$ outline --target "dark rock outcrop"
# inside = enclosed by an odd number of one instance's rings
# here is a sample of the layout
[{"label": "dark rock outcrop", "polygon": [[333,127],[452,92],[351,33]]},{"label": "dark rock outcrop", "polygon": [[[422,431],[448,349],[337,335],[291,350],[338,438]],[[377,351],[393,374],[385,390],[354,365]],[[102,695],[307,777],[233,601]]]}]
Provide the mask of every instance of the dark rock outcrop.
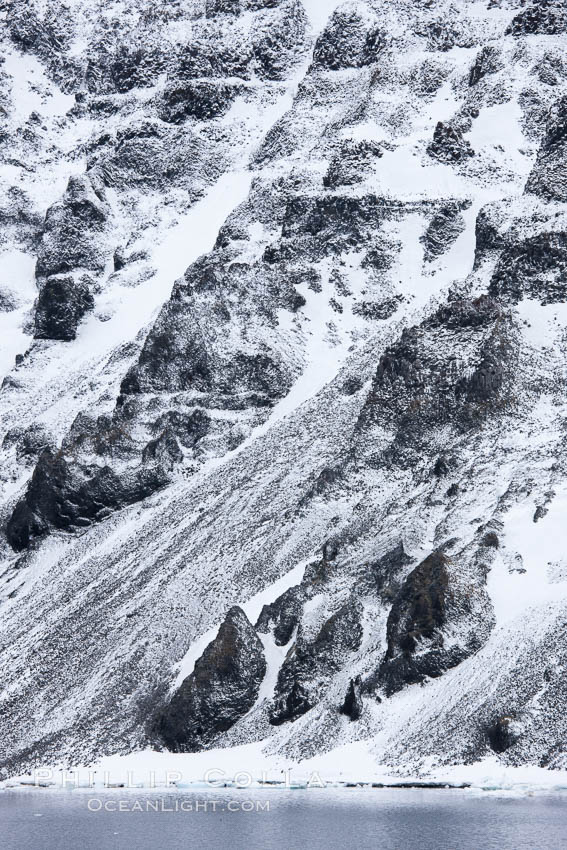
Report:
[{"label": "dark rock outcrop", "polygon": [[190,118],[203,121],[219,116],[226,112],[242,89],[241,85],[223,83],[215,81],[189,81],[170,84],[163,94],[163,103],[159,114],[161,119],[169,123],[178,124]]},{"label": "dark rock outcrop", "polygon": [[486,547],[495,549],[499,549],[499,538],[495,531],[488,531],[484,536],[482,540],[482,544]]},{"label": "dark rock outcrop", "polygon": [[167,474],[159,464],[138,467],[121,476],[108,465],[83,468],[77,465],[61,451],[46,448],[40,456],[25,496],[17,504],[7,524],[6,530],[8,542],[17,551],[27,548],[34,539],[47,533],[50,529],[71,530],[86,526],[105,516],[111,511],[143,499],[170,482]]},{"label": "dark rock outcrop", "polygon": [[307,16],[300,0],[249,0],[254,9],[277,7],[277,14],[260,24],[252,33],[252,59],[255,71],[261,79],[280,80],[285,78],[290,63],[296,60],[303,52],[307,27]]},{"label": "dark rock outcrop", "polygon": [[8,449],[15,448],[17,458],[24,463],[34,462],[44,449],[53,445],[53,437],[46,427],[39,423],[35,423],[23,429],[18,427],[10,429],[5,435],[2,441],[2,449]]},{"label": "dark rock outcrop", "polygon": [[219,14],[227,14],[238,15],[242,12],[243,6],[242,0],[206,0],[205,9],[207,18],[211,18]]},{"label": "dark rock outcrop", "polygon": [[206,748],[218,734],[229,729],[252,708],[258,696],[260,686],[266,672],[266,664],[262,644],[241,608],[234,606],[228,612],[215,638],[196,662],[194,670],[183,682],[163,712],[156,720],[155,731],[170,750],[177,752],[194,752]]},{"label": "dark rock outcrop", "polygon": [[288,692],[277,698],[269,718],[272,725],[278,726],[288,721],[293,721],[305,714],[313,708],[316,703],[310,695],[309,689],[298,680],[294,680]]},{"label": "dark rock outcrop", "polygon": [[331,160],[327,173],[323,179],[323,183],[326,188],[334,189],[340,186],[354,185],[363,181],[373,162],[384,155],[379,145],[373,142],[345,140]]},{"label": "dark rock outcrop", "polygon": [[546,132],[534,166],[526,184],[526,192],[538,195],[547,200],[563,202],[567,201],[567,97],[563,97],[553,107],[550,112],[546,128]]},{"label": "dark rock outcrop", "polygon": [[390,604],[399,590],[403,576],[412,559],[406,554],[402,540],[397,545],[376,560],[364,565],[360,572],[360,577],[355,586],[356,592],[362,596],[367,595],[377,598],[384,604]]},{"label": "dark rock outcrop", "polygon": [[119,44],[105,56],[97,67],[89,63],[86,73],[86,81],[90,92],[115,92],[124,94],[137,87],[149,87],[155,85],[159,76],[160,72],[164,70],[165,62],[160,50],[150,45],[137,45]]},{"label": "dark rock outcrop", "polygon": [[[488,598],[484,589],[486,570],[463,550],[458,556],[463,562],[458,569],[455,565],[454,546],[457,541],[451,541],[435,551],[410,572],[395,597],[387,622],[387,650],[375,680],[388,696],[411,684],[419,683],[428,677],[438,678],[448,669],[457,665],[480,648],[487,639],[493,624],[485,608]],[[474,586],[476,597],[473,604],[471,594]],[[454,639],[458,630],[459,640]]]},{"label": "dark rock outcrop", "polygon": [[359,719],[362,713],[363,708],[362,693],[362,681],[360,675],[351,679],[344,702],[340,709],[341,713],[349,717],[351,721],[355,721]]},{"label": "dark rock outcrop", "polygon": [[75,338],[77,328],[85,313],[93,307],[94,303],[92,292],[93,278],[102,273],[105,267],[108,252],[105,246],[105,236],[110,214],[103,182],[95,173],[91,172],[84,175],[70,177],[64,197],[47,210],[36,265],[36,277],[40,290],[35,321],[35,334],[36,338],[70,340]]},{"label": "dark rock outcrop", "polygon": [[486,258],[496,256],[506,244],[506,240],[503,230],[503,225],[505,217],[500,205],[490,204],[486,204],[478,213],[475,224],[475,240],[476,238],[474,268],[477,269]]},{"label": "dark rock outcrop", "polygon": [[495,73],[503,66],[500,57],[500,52],[495,46],[487,45],[480,52],[477,56],[469,74],[469,85],[474,86],[487,75]]},{"label": "dark rock outcrop", "polygon": [[185,449],[194,449],[208,433],[211,427],[211,418],[205,411],[196,407],[192,412],[184,412],[173,410],[168,411],[160,416],[150,427],[153,432],[160,436],[164,433],[174,434],[177,440]]},{"label": "dark rock outcrop", "polygon": [[447,52],[456,47],[470,48],[472,45],[471,33],[463,26],[461,21],[452,17],[443,16],[430,21],[425,28],[424,32],[419,34],[426,35],[428,50],[433,51]]},{"label": "dark rock outcrop", "polygon": [[52,275],[64,274],[79,268],[96,273],[103,271],[106,259],[99,243],[109,217],[109,207],[106,200],[104,186],[101,179],[90,173],[69,178],[67,189],[62,199],[49,208],[46,215],[41,243],[38,253],[36,272],[38,280],[45,279]]},{"label": "dark rock outcrop", "polygon": [[469,329],[480,329],[490,326],[492,322],[497,322],[504,318],[505,314],[498,299],[489,295],[482,295],[476,298],[454,298],[441,305],[433,316],[425,322],[426,326],[433,329],[444,328],[454,330]]},{"label": "dark rock outcrop", "polygon": [[446,205],[435,214],[428,226],[423,238],[425,260],[431,262],[448,250],[466,228],[466,224],[462,214],[463,205],[458,202],[451,202]]},{"label": "dark rock outcrop", "polygon": [[461,130],[452,124],[439,121],[436,126],[434,133],[433,140],[426,150],[429,156],[441,162],[448,164],[453,164],[465,162],[469,158],[474,156],[474,151],[468,141],[464,139]]},{"label": "dark rock outcrop", "polygon": [[86,313],[94,307],[94,298],[87,282],[83,279],[78,279],[70,275],[53,275],[48,278],[41,289],[36,309],[35,320],[35,339],[50,339],[68,341],[75,339],[78,326]]},{"label": "dark rock outcrop", "polygon": [[[266,320],[276,321],[269,315],[281,305],[293,310],[293,296],[297,294],[290,281],[273,274],[272,302],[255,297],[257,280],[253,269],[228,267],[213,253],[212,257],[200,260],[187,271],[184,281],[176,286],[170,301],[165,304],[147,338],[138,360],[124,378],[121,387],[122,397],[157,391],[190,391],[198,394],[201,407],[220,407],[226,409],[244,409],[248,407],[270,407],[287,392],[293,381],[293,376],[282,356],[263,342],[254,342],[247,325],[247,317],[261,312]],[[239,300],[239,313],[232,325],[231,342],[227,345],[225,329],[232,316],[227,307],[233,299]],[[264,271],[262,285],[272,281]]]},{"label": "dark rock outcrop", "polygon": [[381,301],[369,301],[365,300],[354,304],[352,310],[354,315],[359,315],[371,321],[386,320],[395,314],[398,309],[403,298],[399,295],[394,298],[388,299]]},{"label": "dark rock outcrop", "polygon": [[330,70],[338,70],[348,68],[358,68],[375,62],[384,46],[383,35],[377,26],[370,26],[364,11],[359,12],[355,7],[349,8],[340,8],[335,11],[325,29],[316,42],[313,55],[313,67]]},{"label": "dark rock outcrop", "polygon": [[387,218],[392,214],[392,206],[395,212],[398,205],[395,201],[391,204],[383,198],[375,195],[366,195],[359,197],[329,194],[317,197],[294,196],[288,201],[284,215],[282,234],[284,239],[296,240],[302,237],[311,237],[319,254],[338,253],[350,246],[358,245]]},{"label": "dark rock outcrop", "polygon": [[567,296],[567,233],[557,232],[543,232],[522,241],[515,241],[503,250],[491,280],[490,289],[491,294],[509,299],[515,304],[525,297],[537,300],[542,304],[561,303]]},{"label": "dark rock outcrop", "polygon": [[328,680],[329,676],[343,665],[345,657],[359,648],[362,639],[361,612],[355,599],[343,606],[324,623],[314,640],[307,640],[300,626],[296,642],[289,652],[279,672],[274,701],[269,717],[271,725],[278,725],[289,720],[293,721],[313,707],[318,701],[321,686]]},{"label": "dark rock outcrop", "polygon": [[508,28],[507,33],[516,36],[532,34],[546,35],[555,35],[567,32],[567,11],[563,3],[557,3],[553,0],[538,0],[538,2],[530,5],[515,16]]},{"label": "dark rock outcrop", "polygon": [[[442,629],[446,621],[446,600],[450,580],[447,569],[448,558],[443,552],[435,552],[413,570],[407,578],[394,602],[388,620],[387,633],[388,647],[385,658],[380,670],[380,680],[385,683],[387,691],[392,693],[405,685],[421,681],[425,676],[439,676],[444,669],[439,658],[443,645]],[[424,640],[432,647],[429,653],[415,652]]]},{"label": "dark rock outcrop", "polygon": [[279,646],[286,646],[292,638],[294,632],[298,625],[303,608],[302,592],[300,586],[294,586],[283,593],[275,602],[263,607],[255,627],[258,632],[266,633],[273,627],[274,642]]},{"label": "dark rock outcrop", "polygon": [[519,731],[518,724],[513,716],[504,715],[497,718],[488,730],[488,738],[491,749],[498,754],[502,754],[512,747],[519,740]]},{"label": "dark rock outcrop", "polygon": [[172,469],[175,464],[183,460],[183,453],[180,447],[175,434],[171,428],[167,428],[155,439],[150,441],[145,447],[142,454],[142,460],[144,463],[153,462],[158,462],[163,469]]},{"label": "dark rock outcrop", "polygon": [[[481,426],[489,414],[503,412],[513,406],[513,396],[505,394],[505,388],[512,380],[512,363],[515,349],[509,325],[509,317],[497,299],[489,296],[482,296],[476,299],[456,298],[448,301],[418,327],[403,330],[399,340],[382,355],[369,394],[360,414],[356,428],[357,451],[369,456],[370,444],[368,431],[376,425],[379,429],[388,428],[392,439],[370,462],[374,465],[392,462],[403,466],[416,462],[416,453],[433,450],[434,428],[448,424],[458,432]],[[465,340],[474,369],[465,366],[464,361],[455,356],[457,339]]]},{"label": "dark rock outcrop", "polygon": [[434,465],[433,470],[434,475],[438,478],[442,478],[449,474],[451,467],[450,463],[446,457],[442,455],[437,460]]},{"label": "dark rock outcrop", "polygon": [[179,79],[237,77],[243,79],[248,79],[250,75],[249,67],[252,60],[252,54],[249,45],[227,44],[220,39],[216,40],[195,40],[184,46],[180,54],[175,72],[175,76]]}]

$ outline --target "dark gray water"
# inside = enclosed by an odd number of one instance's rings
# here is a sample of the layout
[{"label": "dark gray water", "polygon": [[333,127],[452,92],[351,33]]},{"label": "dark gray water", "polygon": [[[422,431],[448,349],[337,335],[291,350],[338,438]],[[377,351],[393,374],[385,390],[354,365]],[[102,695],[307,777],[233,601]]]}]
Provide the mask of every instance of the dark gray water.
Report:
[{"label": "dark gray water", "polygon": [[0,847],[5,850],[151,850],[180,850],[218,848],[222,850],[310,850],[342,848],[357,850],[496,850],[567,850],[567,796],[553,795],[518,798],[478,796],[463,791],[443,790],[413,790],[327,789],[323,791],[197,792],[172,794],[128,791],[99,794],[82,791],[0,791]]}]

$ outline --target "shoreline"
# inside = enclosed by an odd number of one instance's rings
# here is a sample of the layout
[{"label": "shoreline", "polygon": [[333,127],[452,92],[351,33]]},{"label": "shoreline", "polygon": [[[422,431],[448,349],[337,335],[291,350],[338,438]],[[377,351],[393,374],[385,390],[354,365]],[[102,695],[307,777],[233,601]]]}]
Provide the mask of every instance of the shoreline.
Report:
[{"label": "shoreline", "polygon": [[378,762],[370,740],[345,745],[312,758],[296,761],[264,752],[265,741],[224,749],[213,749],[197,753],[175,753],[152,750],[141,750],[127,754],[102,757],[88,764],[74,765],[64,763],[41,765],[0,781],[0,790],[38,790],[57,791],[78,790],[104,792],[185,792],[325,790],[339,789],[458,790],[470,792],[530,793],[548,792],[567,793],[567,770],[554,770],[533,765],[514,767],[505,764],[495,755],[471,764],[439,765],[432,758],[418,764],[386,765]]}]

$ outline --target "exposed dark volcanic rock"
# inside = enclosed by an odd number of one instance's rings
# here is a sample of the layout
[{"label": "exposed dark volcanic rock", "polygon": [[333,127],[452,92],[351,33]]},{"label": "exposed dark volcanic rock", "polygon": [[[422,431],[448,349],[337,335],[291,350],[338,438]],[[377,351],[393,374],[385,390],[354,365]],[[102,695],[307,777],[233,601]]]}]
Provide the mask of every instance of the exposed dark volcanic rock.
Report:
[{"label": "exposed dark volcanic rock", "polygon": [[447,251],[465,229],[466,224],[461,213],[462,205],[457,203],[452,203],[441,209],[432,219],[423,238],[425,249],[425,259],[431,261]]},{"label": "exposed dark volcanic rock", "polygon": [[361,691],[361,679],[358,675],[355,679],[351,679],[343,705],[341,707],[341,713],[345,714],[353,721],[359,720],[363,709],[363,705]]},{"label": "exposed dark volcanic rock", "polygon": [[487,45],[481,50],[476,58],[469,75],[469,85],[474,86],[488,74],[492,74],[502,69],[502,61],[498,48],[492,45]]},{"label": "exposed dark volcanic rock", "polygon": [[[388,620],[388,649],[380,673],[380,679],[390,694],[404,685],[420,681],[427,675],[439,676],[443,669],[439,657],[443,648],[442,630],[446,623],[446,603],[449,581],[446,565],[447,558],[443,552],[436,552],[411,572],[394,601]],[[421,645],[426,640],[431,646],[430,652],[424,652]]]},{"label": "exposed dark volcanic rock", "polygon": [[519,725],[512,716],[504,716],[496,719],[493,725],[488,729],[488,735],[491,748],[497,753],[503,753],[515,744],[520,736],[520,732]]},{"label": "exposed dark volcanic rock", "polygon": [[567,96],[555,103],[550,113],[543,142],[541,147],[533,170],[526,185],[526,191],[542,196],[548,200],[567,201]]},{"label": "exposed dark volcanic rock", "polygon": [[359,68],[376,62],[384,45],[384,37],[377,25],[369,21],[368,10],[364,4],[350,4],[340,8],[334,12],[326,28],[315,44],[313,55],[314,65],[322,69],[335,70],[350,68]]},{"label": "exposed dark volcanic rock", "polygon": [[40,290],[35,319],[35,337],[42,339],[74,340],[79,324],[85,313],[94,307],[93,288],[93,275],[99,275],[104,271],[108,250],[105,240],[110,214],[103,183],[99,176],[92,172],[82,176],[70,178],[64,197],[47,211],[36,266],[36,276]]},{"label": "exposed dark volcanic rock", "polygon": [[104,253],[101,249],[100,238],[104,232],[109,214],[109,207],[105,200],[105,192],[103,182],[92,173],[70,178],[65,195],[61,201],[53,205],[47,212],[36,267],[36,275],[40,280],[56,274],[66,273],[78,268],[97,273],[103,272],[105,261]]},{"label": "exposed dark volcanic rock", "polygon": [[277,725],[295,719],[311,709],[316,704],[321,685],[331,674],[339,669],[345,656],[359,649],[362,638],[362,629],[360,623],[360,612],[355,602],[342,607],[326,621],[314,639],[310,640],[300,631],[280,670],[276,687],[274,705],[270,715],[270,723]]},{"label": "exposed dark volcanic rock", "polygon": [[302,590],[299,586],[294,586],[288,590],[273,603],[263,607],[255,629],[261,633],[266,633],[273,627],[274,640],[277,646],[287,646],[291,639],[299,623],[303,607]]},{"label": "exposed dark volcanic rock", "polygon": [[40,424],[34,423],[24,429],[15,427],[6,433],[3,440],[3,448],[9,448],[15,446],[18,459],[27,462],[36,461],[38,456],[42,450],[53,444],[53,437],[45,427]]},{"label": "exposed dark volcanic rock", "polygon": [[[123,198],[122,193],[140,184],[167,191],[179,183],[188,189],[201,181],[206,184],[222,172],[225,139],[212,136],[207,141],[185,129],[163,127],[162,120],[175,126],[191,119],[203,122],[221,117],[244,90],[242,83],[254,72],[273,80],[285,79],[304,48],[306,17],[298,0],[273,4],[232,5],[229,17],[225,8],[207,8],[205,17],[199,20],[198,4],[190,3],[188,10],[171,10],[157,6],[138,16],[133,3],[126,14],[134,25],[131,34],[121,32],[120,19],[100,17],[96,41],[89,43],[85,53],[68,55],[78,31],[77,21],[68,9],[60,19],[50,9],[42,16],[33,8],[28,17],[16,0],[11,5],[11,39],[46,62],[46,71],[66,90],[75,94],[74,117],[85,120],[103,111],[123,116],[122,127],[112,120],[98,137],[90,139],[87,174],[71,177],[65,195],[48,209],[36,264],[40,289],[47,277],[79,269],[102,275],[112,247],[112,227],[117,223],[121,229],[136,209],[132,197]],[[186,15],[196,19],[194,42],[169,44],[162,32]],[[71,339],[73,334],[60,332],[61,321],[48,322],[41,315],[37,321],[39,338]],[[143,111],[134,107],[130,92],[156,86],[163,88]],[[249,11],[256,17],[253,32],[238,27],[239,15]],[[223,60],[222,45],[239,58],[237,67]],[[76,313],[77,296],[68,288],[68,313]],[[107,186],[113,188],[114,210],[107,200]],[[225,34],[232,29],[236,44],[231,48]],[[207,61],[212,56],[214,61],[207,73]],[[168,81],[161,87],[160,79],[166,76]],[[254,101],[253,90],[247,100]],[[215,79],[190,79],[203,76]]]},{"label": "exposed dark volcanic rock", "polygon": [[229,729],[254,706],[266,669],[262,645],[242,610],[235,605],[229,611],[215,639],[196,662],[194,671],[181,685],[156,723],[156,731],[171,750],[178,752],[189,752],[196,751],[211,743],[218,734]]},{"label": "exposed dark volcanic rock", "polygon": [[232,86],[211,82],[197,82],[189,81],[182,85],[172,85],[164,92],[163,105],[159,115],[164,121],[172,123],[180,123],[188,118],[194,118],[198,120],[206,120],[223,114],[229,109],[231,104],[242,89],[238,86]]},{"label": "exposed dark volcanic rock", "polygon": [[427,150],[429,155],[433,158],[445,163],[457,163],[465,161],[468,158],[474,156],[474,151],[468,141],[464,139],[460,130],[456,127],[442,122],[438,122],[435,129],[433,139]]},{"label": "exposed dark volcanic rock", "polygon": [[[7,538],[16,551],[26,548],[34,537],[43,535],[51,528],[68,530],[88,525],[94,520],[107,516],[108,512],[144,498],[166,484],[169,480],[160,464],[139,467],[120,477],[108,466],[95,466],[81,471],[68,462],[63,451],[55,452],[47,448],[40,456],[25,497],[17,505],[7,525]],[[146,459],[153,461],[160,459],[154,449]]]},{"label": "exposed dark volcanic rock", "polygon": [[[242,328],[242,350],[223,352],[224,342],[223,328],[229,325],[232,315],[229,304],[237,300],[244,308],[249,299],[249,313],[256,311],[252,293],[247,286],[253,279],[247,268],[226,271],[221,262],[203,260],[189,271],[183,283],[177,285],[171,300],[164,308],[146,341],[138,363],[123,380],[121,390],[123,395],[165,390],[169,392],[193,390],[211,398],[214,406],[220,406],[219,397],[226,397],[227,407],[268,406],[289,388],[292,379],[280,355],[264,344],[258,345],[256,351],[250,351],[250,345]],[[274,280],[275,304],[265,305],[269,311],[277,309],[279,299],[282,308],[293,306],[293,289],[290,282]],[[216,318],[208,336],[204,334],[201,319],[205,312]]]},{"label": "exposed dark volcanic rock", "polygon": [[56,339],[68,341],[75,339],[77,328],[86,312],[94,307],[94,299],[89,287],[87,275],[77,280],[72,276],[52,275],[47,278],[40,292],[35,317],[35,337],[39,339]]},{"label": "exposed dark volcanic rock", "polygon": [[[376,679],[388,696],[408,685],[421,682],[427,677],[438,678],[448,669],[461,663],[463,659],[475,653],[487,640],[493,625],[487,595],[483,586],[486,575],[482,561],[483,555],[476,552],[472,558],[469,552],[456,550],[457,541],[451,541],[430,555],[409,574],[394,599],[387,621],[387,650]],[[461,637],[456,641],[454,637],[457,631]],[[460,556],[464,563],[456,563]]]},{"label": "exposed dark volcanic rock", "polygon": [[356,586],[357,592],[364,596],[368,593],[379,598],[385,604],[392,603],[401,586],[401,581],[408,565],[412,563],[412,558],[405,553],[403,542],[399,542],[395,547],[376,560],[365,566],[361,573],[359,580]]},{"label": "exposed dark volcanic rock", "polygon": [[379,145],[366,142],[355,143],[348,141],[342,143],[338,151],[330,162],[328,170],[323,180],[324,187],[335,189],[339,186],[352,185],[363,181],[373,162],[378,158],[382,157],[383,153]]},{"label": "exposed dark volcanic rock", "polygon": [[543,34],[552,35],[563,34],[567,32],[567,12],[562,4],[555,3],[551,0],[538,0],[537,3],[528,4],[526,8],[514,17],[507,31],[511,34],[517,36],[529,34]]},{"label": "exposed dark volcanic rock", "polygon": [[[382,355],[373,380],[372,388],[361,411],[357,425],[357,449],[374,465],[379,466],[386,461],[404,465],[415,461],[416,455],[430,447],[436,438],[435,429],[449,425],[459,431],[477,427],[491,414],[513,408],[514,402],[511,388],[513,383],[515,348],[510,317],[497,300],[488,296],[482,296],[477,299],[457,299],[449,301],[420,326],[404,330],[399,340]],[[379,453],[369,436],[377,429],[386,429],[392,437]],[[458,350],[462,352],[467,348],[472,358],[466,362],[454,354]]]},{"label": "exposed dark volcanic rock", "polygon": [[538,299],[542,304],[556,303],[564,301],[567,294],[567,232],[543,232],[522,242],[512,244],[502,252],[491,282],[490,290],[493,294],[505,296],[516,302],[525,297]]},{"label": "exposed dark volcanic rock", "polygon": [[506,212],[502,210],[501,205],[486,205],[480,210],[475,222],[475,269],[488,257],[497,258],[507,242],[506,236],[503,232],[503,222],[507,220]]}]

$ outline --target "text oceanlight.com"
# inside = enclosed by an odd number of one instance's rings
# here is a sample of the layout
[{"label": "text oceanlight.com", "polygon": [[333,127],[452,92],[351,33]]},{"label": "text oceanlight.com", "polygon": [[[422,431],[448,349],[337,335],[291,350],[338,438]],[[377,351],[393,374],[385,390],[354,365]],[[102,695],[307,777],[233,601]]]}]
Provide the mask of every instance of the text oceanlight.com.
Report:
[{"label": "text oceanlight.com", "polygon": [[214,813],[227,812],[231,813],[242,812],[247,813],[270,812],[270,800],[217,800],[184,798],[130,799],[103,799],[94,797],[88,800],[87,807],[90,812],[116,812],[121,813],[144,812],[169,813]]}]

